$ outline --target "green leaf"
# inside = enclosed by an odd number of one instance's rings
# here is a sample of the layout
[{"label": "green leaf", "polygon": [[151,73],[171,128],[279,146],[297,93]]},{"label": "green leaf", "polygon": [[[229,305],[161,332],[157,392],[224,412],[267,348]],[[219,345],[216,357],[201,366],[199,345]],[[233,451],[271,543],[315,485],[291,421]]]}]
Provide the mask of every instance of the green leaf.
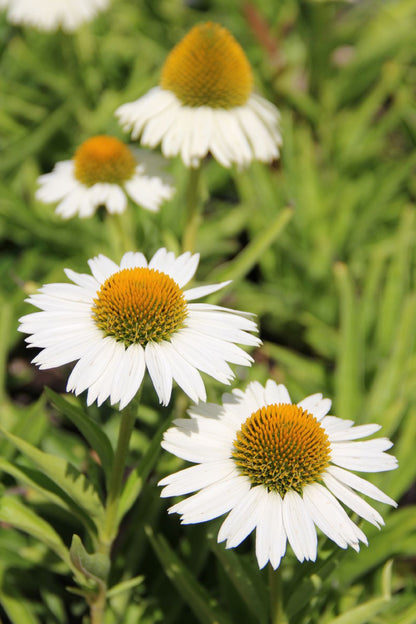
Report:
[{"label": "green leaf", "polygon": [[339,290],[340,306],[340,337],[335,378],[335,403],[337,415],[342,418],[351,418],[356,420],[359,414],[359,398],[361,394],[361,380],[362,376],[361,365],[363,359],[360,347],[362,343],[359,329],[358,308],[357,301],[355,296],[353,283],[346,265],[338,262],[333,266]]},{"label": "green leaf", "polygon": [[85,549],[78,535],[74,534],[72,540],[70,551],[70,557],[73,564],[79,571],[83,573],[85,577],[101,583],[101,584],[106,582],[110,568],[110,560],[108,556],[101,553],[97,553],[89,554]]},{"label": "green leaf", "polygon": [[415,506],[409,506],[391,512],[384,527],[379,531],[372,527],[366,530],[369,543],[368,547],[363,546],[359,553],[351,552],[345,553],[333,575],[343,587],[349,586],[359,578],[379,566],[388,559],[399,555],[414,556],[416,552],[416,539],[414,535],[415,515]]},{"label": "green leaf", "polygon": [[106,435],[96,422],[86,414],[86,412],[72,404],[68,400],[54,392],[54,391],[46,387],[45,393],[58,410],[61,413],[70,419],[72,423],[76,426],[100,458],[101,464],[108,478],[113,463],[114,453],[110,441]]},{"label": "green leaf", "polygon": [[42,472],[24,466],[20,466],[16,463],[13,464],[0,457],[0,469],[13,477],[21,483],[31,488],[51,502],[66,510],[81,520],[86,526],[90,526],[91,522],[88,516],[84,513],[82,509],[76,505],[72,499],[48,477]]},{"label": "green leaf", "polygon": [[[242,278],[249,273],[265,252],[274,242],[283,231],[293,215],[293,210],[290,208],[284,208],[275,218],[268,229],[261,231],[238,255],[235,259],[226,266],[216,271],[214,275],[215,281],[238,280]],[[225,288],[220,291],[210,296],[207,300],[211,302],[217,301],[224,294]]]},{"label": "green leaf", "polygon": [[59,457],[41,451],[20,438],[0,428],[0,432],[17,448],[27,457],[33,461],[41,471],[51,479],[55,483],[78,505],[87,513],[96,524],[100,523],[104,516],[104,510],[99,498],[98,494],[94,487],[82,473],[71,464]]},{"label": "green leaf", "polygon": [[164,571],[193,612],[198,620],[203,624],[230,624],[229,618],[219,608],[216,600],[211,597],[190,572],[169,545],[165,538],[161,535],[155,535],[151,527],[147,525],[145,531],[158,558]]},{"label": "green leaf", "polygon": [[212,550],[220,562],[225,572],[234,586],[243,601],[259,623],[266,623],[268,618],[267,605],[258,592],[251,576],[247,572],[243,566],[239,557],[234,551],[225,549],[222,544],[218,544],[215,537],[210,537],[209,542]]},{"label": "green leaf", "polygon": [[110,598],[115,596],[126,591],[128,591],[140,585],[144,582],[145,578],[142,574],[133,578],[119,583],[111,587],[107,592],[107,597]]},{"label": "green leaf", "polygon": [[15,498],[5,496],[0,499],[0,520],[10,525],[31,535],[46,544],[52,550],[71,568],[68,551],[58,534],[55,531],[46,521],[41,518],[32,510],[24,505]]},{"label": "green leaf", "polygon": [[4,591],[0,591],[0,603],[13,624],[41,624],[41,622],[34,613],[33,608],[22,596],[13,596],[7,595]]},{"label": "green leaf", "polygon": [[373,617],[381,613],[389,607],[389,602],[384,598],[377,598],[369,601],[364,604],[352,609],[347,613],[341,615],[331,620],[329,624],[368,624]]}]

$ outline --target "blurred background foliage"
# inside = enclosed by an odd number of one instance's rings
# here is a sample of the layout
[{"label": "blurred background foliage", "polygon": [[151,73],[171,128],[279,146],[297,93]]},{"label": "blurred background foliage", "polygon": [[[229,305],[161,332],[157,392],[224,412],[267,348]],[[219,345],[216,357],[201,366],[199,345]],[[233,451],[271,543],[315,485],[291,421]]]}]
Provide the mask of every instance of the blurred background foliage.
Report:
[{"label": "blurred background foliage", "polygon": [[[100,213],[92,219],[63,221],[34,199],[37,177],[71,156],[82,141],[95,134],[106,133],[124,138],[113,114],[117,106],[140,96],[158,82],[161,65],[172,46],[198,21],[214,20],[228,27],[242,45],[254,69],[257,90],[280,107],[284,142],[281,161],[269,167],[256,163],[246,171],[226,170],[210,159],[204,165],[204,216],[196,246],[202,257],[197,280],[210,283],[230,276],[236,279],[224,294],[210,299],[258,314],[264,345],[256,351],[254,368],[240,371],[235,385],[270,378],[286,384],[295,401],[317,391],[333,398],[333,414],[360,422],[378,422],[394,441],[400,467],[393,473],[377,475],[371,480],[402,503],[397,511],[376,505],[387,519],[382,532],[365,525],[370,545],[359,553],[336,551],[322,539],[317,563],[298,566],[290,552],[283,562],[283,594],[291,624],[414,624],[416,620],[415,582],[416,552],[415,473],[416,408],[415,169],[416,161],[415,56],[414,35],[416,8],[414,0],[365,0],[352,3],[320,0],[251,1],[223,0],[112,0],[109,9],[73,35],[43,33],[10,25],[0,13],[0,179],[1,293],[0,386],[2,427],[45,451],[63,457],[102,488],[96,453],[87,451],[71,407],[88,417],[82,399],[68,398],[64,407],[43,393],[44,385],[64,393],[67,370],[38,371],[29,364],[31,357],[16,329],[18,317],[30,310],[23,298],[44,283],[64,280],[63,267],[86,271],[86,260],[101,252],[119,261],[122,245],[110,220]],[[159,409],[149,383],[132,444],[130,508],[114,551],[110,623],[268,622],[267,571],[258,571],[248,540],[234,552],[216,544],[216,524],[181,527],[177,518],[168,516],[156,484],[160,476],[180,467],[181,462],[158,451],[163,428],[187,407],[179,391],[175,408]],[[3,621],[18,624],[80,623],[86,617],[84,600],[65,588],[72,583],[68,568],[58,555],[58,541],[35,524],[40,516],[68,547],[73,534],[83,530],[72,515],[30,480],[34,465],[6,440],[0,438],[0,467],[3,471],[0,507],[0,613]],[[185,213],[184,197],[188,174],[178,160],[169,165],[178,191],[156,216],[132,207],[127,216],[137,247],[148,255],[164,244],[179,252]],[[117,415],[107,406],[87,410],[113,442],[118,428]],[[223,390],[207,378],[208,400],[218,400]]]}]

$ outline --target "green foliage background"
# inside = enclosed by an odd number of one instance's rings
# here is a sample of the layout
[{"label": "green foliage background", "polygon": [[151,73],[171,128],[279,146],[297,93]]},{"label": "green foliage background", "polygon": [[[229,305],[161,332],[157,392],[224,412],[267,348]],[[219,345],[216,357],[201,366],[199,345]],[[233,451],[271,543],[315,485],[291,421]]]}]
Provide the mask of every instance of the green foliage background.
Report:
[{"label": "green foliage background", "polygon": [[[47,34],[10,25],[0,13],[0,232],[3,248],[0,266],[1,301],[0,378],[1,424],[6,433],[0,441],[3,496],[0,502],[0,613],[4,621],[16,624],[79,623],[86,616],[84,599],[65,590],[72,582],[67,550],[73,533],[82,534],[101,504],[62,481],[59,492],[51,486],[46,457],[34,456],[10,435],[57,456],[103,491],[97,455],[105,467],[117,434],[118,416],[107,406],[85,410],[83,397],[63,399],[67,370],[38,371],[29,364],[31,357],[16,329],[18,317],[30,310],[23,298],[43,283],[65,281],[63,267],[85,272],[87,259],[100,252],[119,260],[123,243],[113,225],[100,214],[92,219],[63,221],[34,199],[37,177],[71,155],[84,139],[103,132],[124,138],[113,114],[117,106],[140,96],[157,83],[161,66],[171,47],[198,21],[214,20],[229,28],[244,48],[254,70],[257,89],[281,109],[284,142],[281,161],[270,167],[255,163],[244,173],[207,161],[204,172],[204,216],[196,247],[202,257],[197,280],[210,283],[232,277],[232,287],[210,299],[258,314],[264,346],[255,352],[255,367],[238,371],[237,385],[270,377],[286,384],[295,401],[320,390],[333,399],[333,413],[343,418],[383,424],[382,434],[393,438],[400,469],[369,478],[401,503],[397,511],[376,504],[387,521],[381,532],[365,524],[370,546],[359,553],[335,550],[321,536],[318,563],[298,565],[290,552],[283,561],[283,596],[291,624],[415,624],[415,593],[416,519],[414,504],[416,417],[415,167],[416,163],[415,62],[414,32],[416,6],[413,0],[344,2],[301,0],[239,2],[235,0],[147,0],[113,0],[108,10],[73,35]],[[178,460],[158,451],[161,434],[173,417],[187,408],[179,390],[173,408],[160,409],[147,381],[129,463],[130,477],[123,501],[127,514],[115,547],[110,608],[106,623],[268,622],[268,573],[257,568],[248,539],[234,552],[216,544],[216,523],[181,528],[177,517],[168,516],[156,484],[160,477],[182,466]],[[156,216],[132,207],[128,215],[136,247],[148,255],[164,244],[179,252],[185,215],[184,202],[187,174],[179,160],[169,164],[178,191]],[[223,388],[207,379],[209,401],[219,399]],[[45,384],[56,392],[42,393]]]}]

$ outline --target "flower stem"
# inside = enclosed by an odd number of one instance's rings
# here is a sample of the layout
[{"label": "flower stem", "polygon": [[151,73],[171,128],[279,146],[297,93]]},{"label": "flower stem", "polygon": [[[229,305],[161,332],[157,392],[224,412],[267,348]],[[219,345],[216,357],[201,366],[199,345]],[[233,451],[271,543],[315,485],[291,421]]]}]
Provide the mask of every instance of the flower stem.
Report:
[{"label": "flower stem", "polygon": [[201,167],[189,169],[189,176],[186,197],[187,215],[182,244],[183,250],[194,252],[197,233],[200,221],[200,206],[198,201],[200,177]]},{"label": "flower stem", "polygon": [[288,624],[288,620],[284,611],[283,606],[282,588],[281,579],[281,569],[274,570],[270,564],[269,566],[268,572],[269,574],[269,588],[270,594],[271,616],[270,620],[271,624]]},{"label": "flower stem", "polygon": [[112,470],[109,481],[108,491],[103,531],[102,535],[104,544],[108,543],[110,548],[117,533],[118,526],[117,519],[118,505],[121,492],[124,470],[129,447],[130,438],[133,430],[136,417],[139,400],[140,400],[138,395],[120,414],[121,419],[119,433]]},{"label": "flower stem", "polygon": [[125,213],[118,214],[106,215],[106,220],[110,245],[113,251],[117,256],[126,252],[135,250],[136,246],[133,233],[134,231],[128,211],[123,212]]},{"label": "flower stem", "polygon": [[[124,471],[129,449],[130,439],[133,431],[139,403],[140,399],[140,391],[136,397],[120,414],[120,425],[116,449],[108,485],[108,491],[103,524],[100,532],[98,552],[105,555],[110,556],[111,548],[118,531],[119,522],[118,515],[118,509],[122,488]],[[103,624],[105,615],[105,610],[107,587],[106,582],[101,582],[94,600],[90,600],[90,608],[91,624]]]}]

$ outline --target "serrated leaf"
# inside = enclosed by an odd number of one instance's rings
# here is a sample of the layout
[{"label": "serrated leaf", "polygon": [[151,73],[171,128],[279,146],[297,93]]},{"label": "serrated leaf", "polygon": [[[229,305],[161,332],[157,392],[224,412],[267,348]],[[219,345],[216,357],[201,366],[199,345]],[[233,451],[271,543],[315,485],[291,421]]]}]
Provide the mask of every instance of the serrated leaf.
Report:
[{"label": "serrated leaf", "polygon": [[48,477],[40,471],[28,468],[27,466],[20,466],[16,463],[12,464],[6,460],[0,457],[0,469],[13,477],[21,483],[28,487],[32,488],[51,502],[66,510],[81,520],[86,526],[91,528],[91,520],[74,502],[71,498]]},{"label": "serrated leaf", "polygon": [[46,544],[52,550],[71,568],[68,551],[59,536],[51,526],[34,512],[16,499],[8,496],[5,496],[0,499],[0,520],[10,525],[31,535]]},{"label": "serrated leaf", "polygon": [[110,441],[106,435],[96,422],[87,415],[84,411],[70,403],[70,402],[47,387],[44,392],[58,410],[62,414],[70,419],[72,423],[76,426],[100,458],[101,464],[108,478],[113,462],[114,454]]},{"label": "serrated leaf", "polygon": [[78,505],[97,523],[101,522],[104,516],[104,509],[102,505],[97,492],[94,487],[82,473],[76,468],[61,458],[41,451],[20,438],[0,428],[1,433],[11,442],[45,474],[53,481]]}]

